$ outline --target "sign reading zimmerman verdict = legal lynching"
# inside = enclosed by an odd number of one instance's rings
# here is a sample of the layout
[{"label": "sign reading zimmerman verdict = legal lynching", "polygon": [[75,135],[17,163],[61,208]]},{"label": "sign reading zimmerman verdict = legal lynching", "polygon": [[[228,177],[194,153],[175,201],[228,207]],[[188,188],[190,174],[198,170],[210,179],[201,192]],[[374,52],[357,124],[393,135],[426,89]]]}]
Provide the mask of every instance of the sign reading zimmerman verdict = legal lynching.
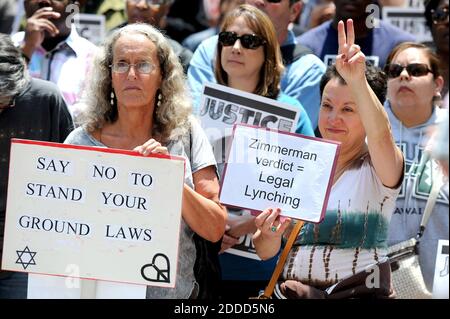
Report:
[{"label": "sign reading zimmerman verdict = legal lynching", "polygon": [[200,114],[201,123],[208,138],[213,147],[216,160],[221,164],[225,158],[225,152],[228,148],[228,141],[232,134],[233,124],[244,124],[279,130],[289,132],[295,132],[300,115],[301,116],[299,108],[257,95],[238,90],[221,85],[210,83],[204,85]]},{"label": "sign reading zimmerman verdict = legal lynching", "polygon": [[320,222],[324,217],[340,148],[340,144],[335,142],[301,135],[242,125],[236,125],[234,129],[230,152],[226,164],[221,189],[220,200],[224,205],[260,211],[270,207],[274,208],[278,207],[282,209],[282,215],[315,223]]},{"label": "sign reading zimmerman verdict = legal lynching", "polygon": [[40,274],[67,276],[68,265],[77,265],[80,278],[166,287],[174,287],[176,278],[183,184],[184,180],[184,158],[159,155],[144,158],[135,152],[94,147],[89,147],[12,139],[2,265],[2,270],[19,271]]}]

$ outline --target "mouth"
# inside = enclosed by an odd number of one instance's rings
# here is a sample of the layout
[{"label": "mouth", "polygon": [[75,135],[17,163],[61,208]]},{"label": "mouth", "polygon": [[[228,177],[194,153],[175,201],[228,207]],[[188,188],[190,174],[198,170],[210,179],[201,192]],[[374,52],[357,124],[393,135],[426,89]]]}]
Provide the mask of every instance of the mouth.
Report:
[{"label": "mouth", "polygon": [[140,88],[136,86],[128,86],[130,87],[126,87],[125,86],[124,91],[139,90],[140,90]]},{"label": "mouth", "polygon": [[326,128],[326,131],[332,134],[343,134],[347,131],[343,130],[334,128]]},{"label": "mouth", "polygon": [[243,63],[239,61],[233,60],[228,60],[228,63],[237,64],[243,65]]},{"label": "mouth", "polygon": [[404,93],[408,92],[410,93],[415,92],[406,86],[401,86],[398,91],[399,93],[406,92]]}]

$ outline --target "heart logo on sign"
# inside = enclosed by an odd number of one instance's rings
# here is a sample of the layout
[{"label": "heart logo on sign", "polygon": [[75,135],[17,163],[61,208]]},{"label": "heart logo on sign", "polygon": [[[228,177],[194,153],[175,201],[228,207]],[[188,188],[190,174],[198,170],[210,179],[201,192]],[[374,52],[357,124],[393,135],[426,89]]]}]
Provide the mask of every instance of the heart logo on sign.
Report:
[{"label": "heart logo on sign", "polygon": [[153,258],[151,264],[145,264],[141,269],[141,274],[144,279],[151,282],[159,282],[170,283],[170,263],[168,258],[165,254],[157,253]]}]

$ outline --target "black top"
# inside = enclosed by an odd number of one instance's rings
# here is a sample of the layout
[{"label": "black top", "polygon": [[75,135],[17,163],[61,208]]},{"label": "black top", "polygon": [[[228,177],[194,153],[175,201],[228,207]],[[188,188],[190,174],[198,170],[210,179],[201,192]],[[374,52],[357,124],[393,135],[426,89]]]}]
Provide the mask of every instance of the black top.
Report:
[{"label": "black top", "polygon": [[3,238],[7,191],[11,139],[15,138],[45,141],[62,143],[73,129],[73,124],[72,119],[65,102],[57,86],[50,82],[32,78],[30,82],[20,95],[16,97],[15,106],[4,110],[0,114],[0,263],[3,246]]}]

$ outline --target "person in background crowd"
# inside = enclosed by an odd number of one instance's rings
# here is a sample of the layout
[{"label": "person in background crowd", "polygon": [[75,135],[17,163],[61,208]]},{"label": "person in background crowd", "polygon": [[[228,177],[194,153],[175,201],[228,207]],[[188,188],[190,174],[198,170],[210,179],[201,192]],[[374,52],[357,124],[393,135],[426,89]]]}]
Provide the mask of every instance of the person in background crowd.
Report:
[{"label": "person in background crowd", "polygon": [[436,53],[439,59],[439,73],[444,77],[444,85],[440,95],[444,96],[447,94],[449,85],[449,0],[427,0],[425,10],[426,25],[430,28],[432,35]]},{"label": "person in background crowd", "polygon": [[79,0],[82,10],[84,13],[101,15],[105,16],[105,22],[106,32],[116,27],[126,21],[126,15],[125,4],[123,0]]},{"label": "person in background crowd", "polygon": [[[169,42],[157,29],[147,24],[131,24],[114,31],[105,42],[101,54],[95,62],[86,102],[88,107],[84,115],[83,125],[71,133],[65,142],[69,144],[97,146],[137,151],[144,155],[155,153],[178,155],[186,158],[185,183],[183,191],[182,220],[180,232],[176,288],[147,287],[147,298],[196,298],[200,290],[194,276],[194,265],[196,257],[196,250],[193,237],[194,233],[211,242],[217,242],[223,236],[227,214],[225,209],[219,203],[219,184],[212,149],[203,131],[191,114],[191,103],[188,97],[182,67]],[[191,141],[188,147],[185,141]]]},{"label": "person in background crowd", "polygon": [[25,31],[16,33],[12,37],[14,43],[20,47],[28,64],[31,76],[53,82],[59,87],[72,115],[75,117],[79,111],[77,104],[81,99],[87,74],[91,65],[92,59],[96,51],[96,46],[87,40],[79,36],[69,17],[71,10],[66,11],[67,7],[72,4],[78,5],[78,1],[64,0],[60,1],[40,0],[25,0],[24,4],[27,17]]},{"label": "person in background crowd", "polygon": [[306,0],[299,20],[299,24],[301,31],[298,35],[298,36],[315,27],[333,18],[335,13],[335,6],[333,0]]},{"label": "person in background crowd", "polygon": [[16,1],[14,0],[3,0],[0,4],[0,33],[9,34],[12,32],[15,16],[18,14],[17,9],[18,5]]},{"label": "person in background crowd", "polygon": [[[215,75],[219,84],[250,93],[256,94],[295,106],[300,112],[300,117],[295,132],[304,135],[315,136],[308,116],[299,101],[284,94],[280,90],[280,80],[284,68],[281,59],[281,54],[273,25],[267,15],[253,6],[241,5],[230,12],[225,18],[219,36],[215,68]],[[258,291],[264,288],[274,269],[277,257],[265,262],[245,257],[237,256],[226,251],[238,243],[240,238],[247,235],[251,237],[256,230],[254,218],[249,211],[238,211],[229,209],[227,227],[222,244],[222,251],[225,251],[220,257],[222,272],[222,287],[220,291],[223,299],[232,298],[246,298],[257,295]],[[223,165],[219,165],[219,171],[222,171]],[[222,164],[226,158],[222,158]]]},{"label": "person in background crowd", "polygon": [[366,11],[366,7],[374,2],[372,0],[335,0],[336,13],[333,20],[324,23],[317,27],[306,32],[297,38],[298,42],[309,48],[323,61],[328,65],[333,64],[338,47],[338,39],[337,26],[339,21],[349,19],[353,19],[357,36],[355,43],[359,45],[362,51],[367,55],[367,59],[376,66],[383,67],[388,55],[397,44],[407,41],[414,41],[414,36],[382,20],[377,20],[378,26],[367,24],[368,13]]},{"label": "person in background crowd", "polygon": [[[394,143],[386,113],[382,104],[385,98],[386,76],[371,65],[366,65],[366,58],[356,43],[352,20],[347,20],[347,35],[342,20],[338,24],[339,48],[336,65],[329,67],[321,82],[322,102],[319,119],[320,133],[324,138],[340,142],[341,146],[337,162],[337,167],[324,219],[320,224],[305,223],[297,238],[285,264],[277,294],[281,297],[296,298],[325,298],[327,294],[322,290],[361,271],[385,257],[387,252],[387,230],[403,178],[403,157],[401,151]],[[253,238],[257,253],[264,260],[273,256],[279,251],[283,234],[291,223],[291,218],[280,219],[281,209],[266,209],[256,218],[255,223],[258,229]],[[377,297],[388,297],[393,293],[390,284],[390,273],[383,273],[380,269],[378,279],[379,289],[370,289],[364,285],[367,294]],[[357,295],[358,291],[348,291]]]},{"label": "person in background crowd", "polygon": [[[392,51],[387,60],[386,71],[388,78],[387,102],[385,106],[392,128],[392,133],[396,142],[403,151],[405,158],[405,177],[403,186],[396,205],[389,229],[389,245],[393,245],[399,242],[415,237],[418,232],[425,206],[433,184],[438,182],[442,177],[435,162],[429,160],[429,156],[424,156],[424,150],[429,139],[430,129],[443,120],[449,111],[436,107],[435,101],[439,96],[444,83],[443,77],[439,74],[439,59],[429,48],[422,44],[412,43],[402,43]],[[420,242],[419,260],[426,285],[430,291],[432,287],[438,240],[449,238],[449,187],[447,181],[441,189],[432,213]]]},{"label": "person in background crowd", "polygon": [[[38,79],[31,78],[27,70],[26,64],[22,57],[19,49],[15,47],[9,36],[0,34],[0,173],[0,265],[2,253],[8,179],[8,170],[10,159],[10,147],[12,138],[27,139],[62,143],[72,130],[73,126],[71,117],[64,100],[55,84]],[[0,271],[0,299],[7,298],[21,299],[27,297],[27,273]]]},{"label": "person in background crowd", "polygon": [[[301,8],[301,3],[297,0],[246,0],[246,3],[254,6],[266,13],[269,17],[274,25],[285,65],[285,69],[281,81],[281,91],[286,94],[296,99],[302,104],[310,118],[313,128],[316,128],[320,102],[319,85],[320,79],[325,71],[325,66],[317,57],[312,54],[308,53],[295,57],[295,50],[300,47],[295,39],[294,33],[288,29],[289,24],[293,22],[298,13]],[[215,82],[214,71],[215,60],[218,37],[214,36],[202,42],[194,53],[188,71],[188,79],[194,101],[194,106],[199,106],[204,82]],[[194,109],[194,113],[198,113],[199,109]]]},{"label": "person in background crowd", "polygon": [[192,34],[184,39],[182,45],[190,50],[194,52],[200,43],[204,40],[212,36],[216,35],[219,31],[220,26],[222,22],[223,18],[226,14],[226,13],[230,11],[240,4],[244,3],[244,0],[220,0],[220,16],[218,21],[216,25],[205,30]]},{"label": "person in background crowd", "polygon": [[[127,22],[117,27],[120,28],[128,24],[137,23],[147,23],[161,30],[164,30],[166,25],[166,18],[169,11],[174,0],[125,0],[128,18]],[[174,40],[169,38],[169,42],[176,55],[178,56],[183,67],[186,72],[193,53],[181,45],[181,44]]]},{"label": "person in background crowd", "polygon": [[210,20],[206,11],[205,2],[210,0],[175,0],[167,16],[167,24],[165,30],[167,31],[167,35],[173,39],[181,43],[184,39],[194,33],[202,31],[214,25],[214,21]]}]

